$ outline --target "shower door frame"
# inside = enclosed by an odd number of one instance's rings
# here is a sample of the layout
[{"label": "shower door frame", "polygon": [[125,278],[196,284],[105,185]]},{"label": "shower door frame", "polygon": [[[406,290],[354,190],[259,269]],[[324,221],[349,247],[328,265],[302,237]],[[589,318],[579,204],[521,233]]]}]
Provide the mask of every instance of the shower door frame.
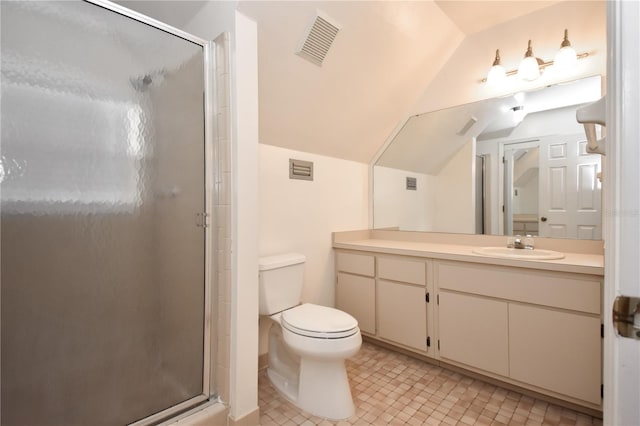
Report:
[{"label": "shower door frame", "polygon": [[205,233],[204,289],[203,360],[203,386],[201,394],[179,403],[135,422],[130,425],[139,426],[158,423],[206,401],[215,396],[212,365],[215,365],[213,358],[212,344],[215,340],[212,310],[212,302],[214,267],[211,257],[213,250],[213,230],[211,214],[213,210],[214,180],[213,182],[215,158],[214,131],[213,125],[214,109],[213,83],[214,71],[214,42],[205,40],[154,19],[147,16],[106,0],[83,0],[86,2],[132,19],[146,25],[201,46],[203,50],[204,80],[204,100],[203,104],[204,124],[204,185],[205,207],[203,222]]}]

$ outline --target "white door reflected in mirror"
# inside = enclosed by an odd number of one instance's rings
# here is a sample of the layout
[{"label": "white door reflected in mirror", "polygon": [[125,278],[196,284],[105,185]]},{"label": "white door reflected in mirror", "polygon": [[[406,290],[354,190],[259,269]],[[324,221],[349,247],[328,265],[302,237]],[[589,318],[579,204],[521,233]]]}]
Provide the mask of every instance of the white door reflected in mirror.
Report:
[{"label": "white door reflected in mirror", "polygon": [[600,219],[601,215],[601,185],[597,177],[601,167],[601,156],[586,152],[587,143],[583,134],[566,135],[542,137],[537,140],[510,144],[504,144],[504,193],[504,235],[528,235],[558,238],[583,239],[600,239],[602,235]]}]

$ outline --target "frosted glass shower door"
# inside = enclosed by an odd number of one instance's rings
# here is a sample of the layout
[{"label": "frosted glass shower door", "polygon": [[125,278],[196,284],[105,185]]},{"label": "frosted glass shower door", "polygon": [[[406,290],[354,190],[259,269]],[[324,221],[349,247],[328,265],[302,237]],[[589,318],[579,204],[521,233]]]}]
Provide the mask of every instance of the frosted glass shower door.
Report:
[{"label": "frosted glass shower door", "polygon": [[201,220],[205,207],[205,46],[94,4],[77,1],[1,1],[1,9],[1,277],[2,425],[114,425],[134,422],[179,404],[208,397],[205,351],[205,229]]}]

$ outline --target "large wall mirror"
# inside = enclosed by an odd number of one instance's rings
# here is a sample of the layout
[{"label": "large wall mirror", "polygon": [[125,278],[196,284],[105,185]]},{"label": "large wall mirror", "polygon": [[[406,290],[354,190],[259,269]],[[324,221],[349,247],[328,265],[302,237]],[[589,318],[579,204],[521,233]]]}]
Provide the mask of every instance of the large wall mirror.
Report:
[{"label": "large wall mirror", "polygon": [[527,234],[545,237],[583,239],[601,239],[601,184],[599,179],[601,156],[587,152],[583,127],[576,121],[575,112],[578,107],[601,98],[602,84],[600,75],[529,91],[422,114],[410,117],[373,166],[373,214],[374,228],[420,231],[504,235]]}]

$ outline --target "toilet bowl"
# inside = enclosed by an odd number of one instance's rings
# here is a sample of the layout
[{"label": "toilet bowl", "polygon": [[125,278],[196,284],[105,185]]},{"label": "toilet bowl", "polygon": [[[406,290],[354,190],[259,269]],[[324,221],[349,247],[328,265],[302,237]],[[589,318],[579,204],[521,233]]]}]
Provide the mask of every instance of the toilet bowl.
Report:
[{"label": "toilet bowl", "polygon": [[[304,260],[303,255],[286,255],[260,259],[260,313],[268,316],[273,321],[269,337],[269,359],[268,376],[273,386],[295,405],[313,415],[333,420],[341,420],[352,416],[355,411],[344,360],[357,353],[363,341],[357,322],[351,315],[336,309],[308,303],[298,305],[300,293],[296,289],[301,286],[302,276],[302,267],[296,272],[289,269],[295,267],[300,267]],[[270,309],[275,302],[279,307],[288,306],[276,312]],[[288,288],[282,280],[287,280],[294,289]],[[263,298],[271,301],[263,303]],[[270,265],[278,266],[270,269]],[[278,295],[273,294],[277,290]]]},{"label": "toilet bowl", "polygon": [[360,331],[354,318],[339,310],[311,304],[303,304],[270,317],[274,322],[270,334],[270,343],[268,375],[273,385],[297,406],[314,415],[334,420],[345,419],[353,415],[355,411],[345,366],[344,360],[358,352],[362,342]]}]

